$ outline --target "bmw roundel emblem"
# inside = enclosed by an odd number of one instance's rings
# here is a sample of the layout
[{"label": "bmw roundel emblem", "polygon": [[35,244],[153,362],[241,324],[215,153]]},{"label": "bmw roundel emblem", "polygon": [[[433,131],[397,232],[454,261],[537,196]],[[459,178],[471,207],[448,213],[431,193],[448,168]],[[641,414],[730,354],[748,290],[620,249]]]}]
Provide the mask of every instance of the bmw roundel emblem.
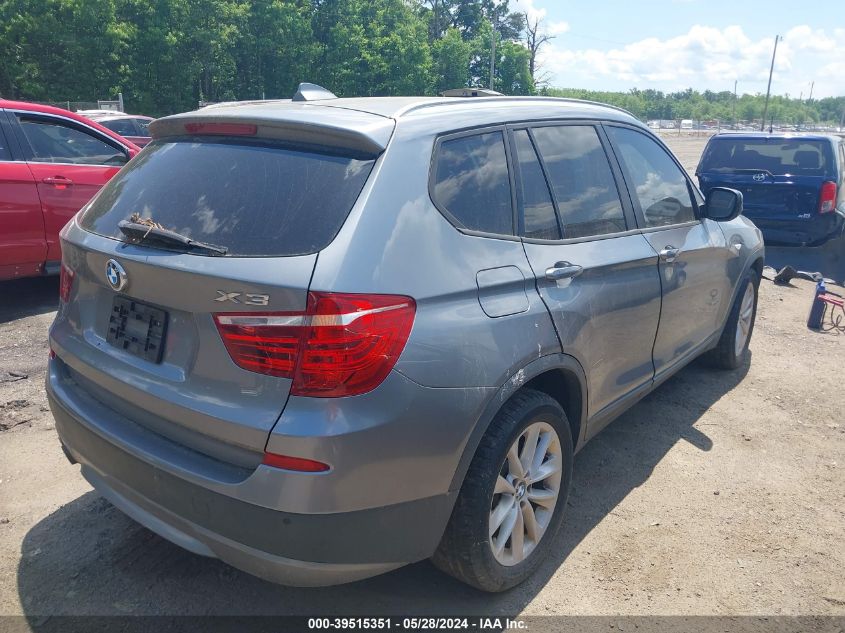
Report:
[{"label": "bmw roundel emblem", "polygon": [[128,278],[125,270],[115,259],[109,259],[106,265],[106,279],[112,288],[117,291],[124,289],[128,283]]}]

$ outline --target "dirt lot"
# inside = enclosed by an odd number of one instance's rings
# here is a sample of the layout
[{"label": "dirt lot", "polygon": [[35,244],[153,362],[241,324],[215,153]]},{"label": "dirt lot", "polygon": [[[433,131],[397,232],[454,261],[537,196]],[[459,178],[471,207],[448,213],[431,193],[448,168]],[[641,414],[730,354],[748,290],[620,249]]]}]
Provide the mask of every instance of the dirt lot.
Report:
[{"label": "dirt lot", "polygon": [[[483,595],[443,576],[425,561],[381,577],[336,589],[290,589],[266,583],[212,560],[190,554],[138,526],[96,495],[61,454],[43,392],[47,332],[57,291],[55,279],[0,284],[0,614],[26,614],[35,625],[43,615],[66,614],[320,614],[324,613],[633,614],[706,615],[845,614],[845,432],[843,382],[844,335],[812,333],[804,327],[813,287],[799,280],[791,287],[778,287],[764,279],[750,363],[735,372],[715,373],[695,362],[605,430],[577,456],[570,507],[554,551],[537,576],[511,592],[495,596]],[[672,142],[687,167],[693,167],[704,141],[682,137]]]}]

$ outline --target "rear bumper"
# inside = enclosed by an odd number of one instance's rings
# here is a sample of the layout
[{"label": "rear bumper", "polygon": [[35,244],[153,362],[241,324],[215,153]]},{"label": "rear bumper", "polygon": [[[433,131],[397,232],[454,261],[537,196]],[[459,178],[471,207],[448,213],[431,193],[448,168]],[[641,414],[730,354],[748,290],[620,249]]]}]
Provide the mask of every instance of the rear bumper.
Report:
[{"label": "rear bumper", "polygon": [[313,586],[337,584],[369,577],[430,556],[435,550],[452,509],[454,492],[376,508],[336,513],[306,514],[281,511],[237,498],[237,485],[230,495],[200,484],[140,455],[120,437],[111,435],[97,420],[87,420],[78,395],[67,391],[73,387],[59,377],[55,361],[51,361],[47,382],[47,393],[61,443],[71,458],[81,464],[82,474],[101,494],[135,520],[165,538],[197,554],[216,557],[247,572],[284,585]]},{"label": "rear bumper", "polygon": [[815,215],[809,219],[793,220],[781,220],[773,219],[764,215],[757,216],[752,212],[746,214],[761,231],[767,244],[795,245],[817,245],[837,236],[842,232],[845,218],[837,212],[823,215]]}]

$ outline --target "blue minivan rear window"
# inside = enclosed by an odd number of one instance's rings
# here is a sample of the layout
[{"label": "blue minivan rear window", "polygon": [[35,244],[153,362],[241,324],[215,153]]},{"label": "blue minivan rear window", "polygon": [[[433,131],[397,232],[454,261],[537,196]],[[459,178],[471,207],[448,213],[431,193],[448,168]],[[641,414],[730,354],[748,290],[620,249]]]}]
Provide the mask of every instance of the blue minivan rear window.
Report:
[{"label": "blue minivan rear window", "polygon": [[833,162],[830,143],[821,140],[812,140],[796,138],[761,138],[757,139],[739,138],[713,138],[706,148],[698,168],[698,173],[706,172],[767,171],[773,175],[800,175],[827,176]]}]

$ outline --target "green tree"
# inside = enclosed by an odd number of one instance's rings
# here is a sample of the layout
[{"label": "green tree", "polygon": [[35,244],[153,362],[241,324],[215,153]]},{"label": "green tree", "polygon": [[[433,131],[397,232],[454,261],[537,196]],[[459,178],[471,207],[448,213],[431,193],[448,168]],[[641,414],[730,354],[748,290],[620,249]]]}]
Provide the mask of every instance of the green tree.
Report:
[{"label": "green tree", "polygon": [[495,88],[502,93],[512,95],[525,95],[532,94],[534,90],[534,85],[529,68],[530,53],[527,48],[519,43],[504,40],[497,48]]},{"label": "green tree", "polygon": [[441,39],[435,40],[431,47],[434,61],[434,76],[435,92],[440,92],[447,89],[465,87],[469,85],[470,79],[470,62],[473,50],[472,44],[463,40],[459,31],[454,28],[449,28]]},{"label": "green tree", "polygon": [[[316,81],[342,96],[421,94],[462,86],[488,86],[492,35],[497,33],[495,87],[507,94],[529,94],[537,89],[531,80],[529,36],[523,14],[511,11],[507,0],[0,0],[0,96],[48,102],[89,102],[123,93],[128,109],[157,116],[196,108],[198,101],[290,97],[299,81]],[[685,90],[667,94],[650,88],[618,92],[543,87],[542,93],[605,102],[624,108],[643,119],[760,119],[765,95],[744,95],[735,100],[732,91]],[[824,123],[839,125],[845,113],[845,96],[807,101],[776,95],[771,100],[769,113],[779,121],[794,124]]]},{"label": "green tree", "polygon": [[315,31],[325,33],[318,56],[322,61],[317,71],[322,83],[339,95],[358,96],[424,93],[431,89],[433,82],[431,53],[427,37],[427,27],[423,19],[401,0],[348,0],[344,2],[325,1],[318,6]]},{"label": "green tree", "polygon": [[0,73],[0,93],[13,97],[37,100],[73,100],[90,99],[92,95],[111,95],[119,74],[119,60],[128,47],[128,30],[116,19],[115,0],[14,0],[0,4],[0,57],[2,61]]}]

